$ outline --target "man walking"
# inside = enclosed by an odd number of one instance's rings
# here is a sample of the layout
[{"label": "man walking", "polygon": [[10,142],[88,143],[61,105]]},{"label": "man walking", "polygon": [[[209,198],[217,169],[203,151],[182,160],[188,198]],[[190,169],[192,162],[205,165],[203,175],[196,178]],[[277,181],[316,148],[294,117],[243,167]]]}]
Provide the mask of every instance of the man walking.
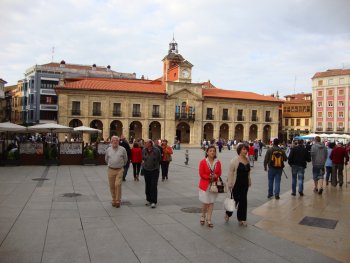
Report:
[{"label": "man walking", "polygon": [[330,158],[332,161],[332,173],[331,182],[332,186],[337,186],[337,182],[338,183],[341,188],[343,184],[343,177],[344,163],[345,161],[345,166],[348,164],[349,160],[349,156],[345,147],[343,147],[343,143],[338,143],[331,153]]},{"label": "man walking", "polygon": [[161,159],[161,155],[159,149],[153,146],[152,140],[148,139],[145,143],[145,147],[142,151],[142,156],[143,162],[142,164],[144,172],[145,184],[145,190],[147,203],[146,205],[152,207],[150,208],[155,208],[157,203],[157,189],[159,174],[159,168]]},{"label": "man walking", "polygon": [[291,147],[290,153],[288,157],[288,162],[291,167],[292,173],[292,191],[291,195],[296,197],[296,190],[297,178],[298,180],[298,191],[301,197],[302,195],[303,197],[304,170],[306,169],[307,163],[311,161],[311,157],[309,153],[305,147],[304,146],[304,141],[299,139],[298,144],[298,145],[292,148]]},{"label": "man walking", "polygon": [[[276,138],[273,140],[273,144],[271,148],[267,150],[264,161],[264,170],[267,171],[267,167],[269,168],[268,171],[268,196],[266,197],[270,198],[274,195],[276,200],[280,199],[280,187],[281,177],[284,166],[284,162],[287,161],[287,157],[285,153],[279,146],[279,140],[280,139]],[[275,189],[273,189],[273,184],[275,184]]]},{"label": "man walking", "polygon": [[108,177],[110,190],[112,198],[112,206],[119,208],[121,201],[121,187],[123,172],[123,168],[127,162],[128,158],[125,148],[119,145],[119,138],[116,136],[112,136],[111,141],[111,146],[106,150],[105,157],[105,161],[108,167]]},{"label": "man walking", "polygon": [[130,146],[125,137],[125,136],[122,135],[120,138],[120,146],[124,147],[127,153],[127,155],[128,159],[126,164],[125,164],[123,168],[124,168],[123,175],[123,181],[126,181],[126,178],[130,164],[131,156],[131,151]]},{"label": "man walking", "polygon": [[323,191],[323,180],[325,172],[325,163],[328,155],[327,150],[324,144],[321,143],[321,139],[318,135],[314,138],[315,142],[311,147],[311,157],[313,168],[312,170],[314,183],[314,192],[317,193],[317,192],[321,195]]}]

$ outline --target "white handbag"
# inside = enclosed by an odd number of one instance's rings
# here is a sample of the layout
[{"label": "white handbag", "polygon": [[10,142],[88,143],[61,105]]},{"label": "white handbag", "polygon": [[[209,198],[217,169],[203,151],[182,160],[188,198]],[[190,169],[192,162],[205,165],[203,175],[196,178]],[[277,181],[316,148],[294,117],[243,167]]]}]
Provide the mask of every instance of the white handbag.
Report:
[{"label": "white handbag", "polygon": [[235,208],[235,202],[233,198],[233,191],[230,191],[231,195],[225,198],[224,203],[224,209],[229,212],[234,212]]}]

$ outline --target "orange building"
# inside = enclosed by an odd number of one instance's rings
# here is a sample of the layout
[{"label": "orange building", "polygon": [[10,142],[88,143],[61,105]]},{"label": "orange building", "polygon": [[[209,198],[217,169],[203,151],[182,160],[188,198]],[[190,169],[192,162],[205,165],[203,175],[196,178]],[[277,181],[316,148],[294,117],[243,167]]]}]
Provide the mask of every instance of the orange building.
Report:
[{"label": "orange building", "polygon": [[71,78],[62,79],[56,90],[58,96],[59,106],[58,123],[74,127],[81,125],[89,126],[103,130],[102,138],[107,138],[114,134],[119,135],[123,134],[128,138],[148,138],[155,139],[164,138],[171,142],[176,138],[182,142],[192,145],[199,145],[203,139],[214,139],[221,138],[226,140],[230,139],[245,140],[262,139],[266,142],[278,135],[278,110],[283,101],[270,96],[265,96],[255,93],[220,89],[214,86],[210,81],[203,83],[192,83],[192,64],[183,58],[178,52],[177,43],[173,40],[169,45],[169,52],[163,59],[163,76],[155,80],[135,79]]}]

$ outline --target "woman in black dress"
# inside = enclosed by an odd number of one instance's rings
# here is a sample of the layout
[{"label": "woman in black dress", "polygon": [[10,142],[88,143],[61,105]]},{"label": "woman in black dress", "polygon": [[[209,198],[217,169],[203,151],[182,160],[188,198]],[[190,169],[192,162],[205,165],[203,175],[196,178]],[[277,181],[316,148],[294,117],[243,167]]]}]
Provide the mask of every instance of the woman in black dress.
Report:
[{"label": "woman in black dress", "polygon": [[[233,190],[233,196],[236,204],[237,210],[237,217],[239,224],[243,226],[247,226],[246,219],[247,221],[247,197],[248,189],[251,184],[250,173],[250,165],[248,160],[247,155],[249,149],[249,145],[242,143],[238,145],[237,150],[238,156],[231,161],[228,176],[228,186],[231,192]],[[228,221],[229,217],[226,213],[225,220]]]}]

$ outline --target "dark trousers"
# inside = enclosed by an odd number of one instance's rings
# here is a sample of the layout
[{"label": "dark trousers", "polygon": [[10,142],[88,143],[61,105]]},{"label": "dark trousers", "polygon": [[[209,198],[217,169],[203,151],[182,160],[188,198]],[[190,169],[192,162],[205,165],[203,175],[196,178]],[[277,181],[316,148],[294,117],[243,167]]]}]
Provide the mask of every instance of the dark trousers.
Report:
[{"label": "dark trousers", "polygon": [[134,179],[137,175],[138,177],[140,173],[141,163],[132,163],[133,169],[133,171]]},{"label": "dark trousers", "polygon": [[255,152],[254,158],[255,156],[255,161],[259,160],[258,159],[258,152],[259,150],[258,149],[254,149],[254,154]]},{"label": "dark trousers", "polygon": [[246,221],[247,217],[247,200],[248,186],[243,186],[243,185],[239,187],[235,187],[233,190],[233,194],[237,209],[237,217],[238,221]]},{"label": "dark trousers", "polygon": [[344,164],[334,164],[333,162],[332,167],[331,185],[336,186],[338,182],[341,187],[343,184],[343,176]]},{"label": "dark trousers", "polygon": [[130,160],[129,159],[124,167],[123,178],[124,182],[125,181],[126,175],[127,175],[130,164]]},{"label": "dark trousers", "polygon": [[328,183],[329,182],[331,177],[332,177],[332,166],[326,166],[326,182]]},{"label": "dark trousers", "polygon": [[162,178],[163,179],[168,179],[168,171],[170,162],[166,161],[161,161]]},{"label": "dark trousers", "polygon": [[159,169],[151,171],[144,170],[145,186],[145,188],[146,200],[151,203],[157,203],[157,187],[159,176]]}]

